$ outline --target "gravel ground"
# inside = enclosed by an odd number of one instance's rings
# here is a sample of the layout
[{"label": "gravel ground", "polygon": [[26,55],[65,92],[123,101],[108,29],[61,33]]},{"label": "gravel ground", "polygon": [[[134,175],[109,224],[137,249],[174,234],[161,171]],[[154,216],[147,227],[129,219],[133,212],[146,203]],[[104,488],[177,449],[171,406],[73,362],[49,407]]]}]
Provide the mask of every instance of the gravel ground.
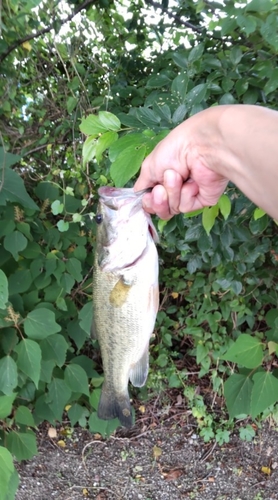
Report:
[{"label": "gravel ground", "polygon": [[[22,481],[15,500],[51,500],[79,500],[83,499],[108,500],[174,500],[182,499],[203,500],[278,500],[278,431],[267,423],[259,430],[252,442],[244,442],[234,435],[229,443],[222,446],[210,443],[205,445],[203,440],[195,435],[191,425],[164,425],[145,430],[137,424],[127,438],[121,433],[104,441],[97,435],[93,436],[87,431],[76,428],[71,435],[65,438],[63,428],[59,429],[56,439],[49,438],[47,428],[41,429],[38,436],[39,446],[39,454],[31,460],[16,465]],[[62,449],[60,440],[66,445]]]}]

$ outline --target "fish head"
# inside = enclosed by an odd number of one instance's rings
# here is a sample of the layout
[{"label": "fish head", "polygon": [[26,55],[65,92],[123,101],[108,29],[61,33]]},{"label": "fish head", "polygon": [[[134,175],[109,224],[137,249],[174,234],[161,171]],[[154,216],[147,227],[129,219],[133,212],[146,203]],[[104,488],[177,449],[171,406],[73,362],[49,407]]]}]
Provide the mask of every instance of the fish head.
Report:
[{"label": "fish head", "polygon": [[134,192],[132,188],[123,188],[103,187],[99,189],[99,202],[98,209],[95,219],[97,223],[97,261],[100,268],[104,271],[115,272],[133,265],[142,254],[147,246],[148,238],[152,237],[156,242],[158,239],[157,234],[151,220],[150,215],[145,212],[142,206],[142,199],[147,190],[138,192]]}]

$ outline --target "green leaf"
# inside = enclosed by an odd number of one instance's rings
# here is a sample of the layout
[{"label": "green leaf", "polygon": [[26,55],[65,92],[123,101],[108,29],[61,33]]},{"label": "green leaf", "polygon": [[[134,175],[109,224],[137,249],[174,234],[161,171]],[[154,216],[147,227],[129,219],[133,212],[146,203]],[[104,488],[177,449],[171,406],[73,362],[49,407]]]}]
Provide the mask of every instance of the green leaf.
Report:
[{"label": "green leaf", "polygon": [[9,416],[12,410],[13,403],[17,395],[15,392],[14,394],[7,396],[0,396],[0,418],[1,420],[4,419]]},{"label": "green leaf", "polygon": [[80,322],[80,326],[89,336],[91,333],[91,328],[93,316],[93,310],[92,303],[88,302],[88,303],[84,305],[82,309],[79,312],[78,317]]},{"label": "green leaf", "polygon": [[[5,495],[4,500],[15,500],[16,494],[19,484],[19,477],[18,473],[16,469],[15,468],[10,478],[9,484],[8,487],[8,492],[6,496]],[[2,490],[1,488],[1,492],[3,492]]]},{"label": "green leaf", "polygon": [[239,295],[241,293],[242,289],[242,283],[238,281],[234,280],[231,283],[231,288],[234,292],[235,294]]},{"label": "green leaf", "polygon": [[69,258],[66,263],[66,269],[71,276],[78,282],[82,281],[83,277],[82,272],[82,268],[81,263],[78,259],[74,258]]},{"label": "green leaf", "polygon": [[66,105],[68,114],[71,114],[72,112],[75,108],[78,102],[78,99],[72,96],[70,96],[67,100],[67,101]]},{"label": "green leaf", "polygon": [[83,119],[80,125],[80,128],[81,132],[89,136],[97,137],[99,134],[107,131],[107,127],[101,122],[99,117],[95,115],[89,115],[87,118]]},{"label": "green leaf", "polygon": [[54,366],[56,365],[55,361],[51,360],[46,360],[42,359],[41,363],[41,367],[40,380],[44,382],[50,383],[51,381],[53,370]]},{"label": "green leaf", "polygon": [[19,340],[18,338],[17,331],[15,328],[6,328],[2,330],[1,335],[1,346],[5,354],[9,354],[12,351]]},{"label": "green leaf", "polygon": [[251,381],[250,377],[242,374],[234,374],[225,381],[224,386],[224,393],[230,418],[233,418],[241,414],[250,414],[250,410],[251,394],[253,386],[253,382]]},{"label": "green leaf", "polygon": [[239,431],[239,434],[241,439],[249,442],[250,441],[254,438],[256,433],[252,426],[249,424],[245,427],[241,427]]},{"label": "green leaf", "polygon": [[42,422],[48,421],[49,423],[56,424],[56,418],[54,414],[49,405],[49,402],[47,402],[48,394],[42,394],[41,396],[37,397],[37,398],[34,405],[34,412],[33,414],[36,425],[38,425]]},{"label": "green leaf", "polygon": [[119,155],[126,149],[131,146],[135,149],[140,147],[142,144],[142,134],[140,133],[129,133],[122,137],[121,137],[110,146],[109,151],[109,158],[112,163],[116,160]]},{"label": "green leaf", "polygon": [[186,72],[182,72],[176,77],[175,77],[172,83],[171,88],[172,93],[177,94],[180,99],[184,104],[185,101],[187,96],[188,80],[188,76]]},{"label": "green leaf", "polygon": [[208,355],[210,349],[205,345],[201,343],[200,342],[197,346],[196,353],[197,354],[196,358],[197,364],[200,364]]},{"label": "green leaf", "polygon": [[114,182],[116,187],[123,187],[140,169],[142,163],[145,156],[146,150],[146,146],[138,147],[131,146],[128,147],[120,153],[115,161],[111,166],[110,171],[110,175]]},{"label": "green leaf", "polygon": [[185,104],[181,104],[175,111],[172,117],[172,120],[175,125],[179,124],[180,123],[183,121],[187,112],[187,107]]},{"label": "green leaf", "polygon": [[278,87],[278,68],[274,68],[272,72],[270,77],[266,83],[264,87],[264,91],[266,95],[270,94],[270,93],[275,91]]},{"label": "green leaf", "polygon": [[2,446],[0,446],[0,483],[1,495],[4,500],[9,492],[9,484],[15,469],[14,467],[13,460],[11,453],[7,449]]},{"label": "green leaf", "polygon": [[69,223],[63,220],[59,220],[61,221],[58,221],[57,226],[60,232],[64,232],[68,231],[69,227]]},{"label": "green leaf", "polygon": [[210,442],[215,436],[215,434],[212,428],[210,427],[205,427],[201,429],[200,435],[203,439],[205,443]]},{"label": "green leaf", "polygon": [[85,394],[89,396],[88,379],[87,375],[84,369],[80,366],[76,364],[71,364],[66,367],[65,372],[65,380],[70,389],[74,392]]},{"label": "green leaf", "polygon": [[8,288],[8,281],[6,276],[4,272],[0,269],[0,309],[4,309],[6,308],[6,304],[8,300],[9,293]]},{"label": "green leaf", "polygon": [[241,334],[234,343],[228,350],[222,358],[223,359],[240,364],[247,368],[255,368],[261,365],[263,358],[263,344],[259,339],[248,334]]},{"label": "green leaf", "polygon": [[39,182],[35,189],[35,193],[38,198],[44,201],[46,200],[55,201],[59,196],[59,187],[55,185],[53,185],[53,183],[49,181],[41,181],[43,182]]},{"label": "green leaf", "polygon": [[253,380],[254,384],[251,397],[251,414],[252,418],[255,418],[266,409],[270,406],[278,401],[278,379],[269,372],[267,370],[263,372],[258,372],[253,375]]},{"label": "green leaf", "polygon": [[104,437],[106,437],[110,435],[121,425],[118,419],[113,419],[109,421],[106,421],[98,418],[96,412],[93,412],[90,417],[89,420],[89,428],[92,433],[99,433]]},{"label": "green leaf", "polygon": [[53,215],[58,215],[62,213],[64,209],[64,204],[59,201],[60,200],[56,200],[51,204],[51,208]]},{"label": "green leaf", "polygon": [[26,460],[30,459],[38,453],[36,442],[36,435],[32,432],[26,433],[22,433],[14,431],[10,431],[7,436],[6,441],[8,450],[15,456],[17,460],[21,461],[22,460]]},{"label": "green leaf", "polygon": [[251,0],[251,2],[247,2],[247,4],[245,8],[245,11],[248,12],[252,11],[255,12],[267,12],[272,9],[273,5],[274,5],[272,1],[273,0]]},{"label": "green leaf", "polygon": [[214,225],[216,217],[217,218],[219,211],[219,209],[217,205],[210,207],[205,207],[202,213],[202,223],[204,228],[208,235],[209,235],[212,228]]},{"label": "green leaf", "polygon": [[86,140],[83,145],[82,151],[83,165],[93,160],[96,154],[96,150],[97,144],[96,138],[93,136],[89,136]]},{"label": "green leaf", "polygon": [[35,424],[33,416],[30,410],[25,406],[19,406],[16,411],[15,414],[15,422],[29,427],[35,427]]},{"label": "green leaf", "polygon": [[83,145],[82,151],[83,165],[84,165],[89,162],[95,157],[96,151],[97,142],[95,136],[88,136]]},{"label": "green leaf", "polygon": [[207,90],[207,84],[201,83],[203,84],[199,84],[193,88],[187,93],[186,98],[186,102],[191,106],[198,104],[200,104],[205,98]]},{"label": "green leaf", "polygon": [[175,64],[181,68],[187,68],[188,64],[187,59],[187,54],[179,52],[180,51],[176,51],[172,53],[172,58]]},{"label": "green leaf", "polygon": [[202,43],[200,43],[191,50],[188,57],[188,63],[192,63],[196,61],[202,57],[204,50],[204,44]]},{"label": "green leaf", "polygon": [[87,416],[88,418],[89,414],[88,410],[77,403],[76,403],[72,405],[68,411],[68,415],[72,428],[78,422],[80,426],[80,420],[85,417]]},{"label": "green leaf", "polygon": [[115,115],[110,112],[104,111],[100,111],[98,116],[99,116],[100,123],[104,126],[106,130],[113,131],[117,132],[121,127],[121,123],[119,119]]},{"label": "green leaf", "polygon": [[261,218],[265,215],[266,215],[266,212],[262,209],[258,208],[257,207],[254,211],[253,217],[254,215],[254,220],[257,220]]},{"label": "green leaf", "polygon": [[101,393],[101,389],[99,388],[95,389],[94,389],[90,395],[89,400],[90,404],[94,410],[97,410],[99,403]]},{"label": "green leaf", "polygon": [[60,331],[61,329],[60,325],[57,324],[55,320],[55,314],[48,309],[42,307],[34,310],[28,314],[24,322],[24,329],[27,336],[32,339],[37,340],[42,340],[49,336],[54,334]]},{"label": "green leaf", "polygon": [[6,395],[11,395],[15,387],[17,387],[18,381],[17,365],[13,359],[9,355],[4,357],[0,361],[0,387],[2,392]]},{"label": "green leaf", "polygon": [[62,311],[67,311],[68,309],[67,304],[64,298],[62,297],[58,297],[56,301],[55,302],[55,303],[57,307],[57,309],[61,310]]},{"label": "green leaf", "polygon": [[248,36],[256,30],[257,22],[256,18],[253,16],[252,16],[249,14],[245,16],[241,14],[239,14],[238,16],[237,14],[236,20],[238,25],[246,34]]},{"label": "green leaf", "polygon": [[60,285],[63,287],[67,294],[69,294],[71,291],[75,283],[75,279],[67,273],[65,271],[62,276],[60,281]]},{"label": "green leaf", "polygon": [[18,356],[17,363],[18,369],[22,371],[26,375],[34,382],[37,388],[38,388],[39,379],[41,367],[41,351],[40,347],[37,342],[29,339],[22,339],[20,343],[16,346],[14,350]]},{"label": "green leaf", "polygon": [[159,75],[155,75],[148,79],[146,87],[149,88],[160,88],[164,86],[169,84],[171,81],[167,75],[163,74]]},{"label": "green leaf", "polygon": [[28,241],[26,237],[20,232],[19,231],[15,231],[5,237],[4,240],[4,248],[11,253],[16,261],[20,258],[19,257],[18,253],[26,248]]},{"label": "green leaf", "polygon": [[231,203],[229,198],[227,195],[223,194],[219,199],[217,204],[221,213],[223,216],[226,221],[229,215],[230,215],[231,209]]},{"label": "green leaf", "polygon": [[99,163],[102,157],[102,153],[112,145],[118,138],[118,134],[112,130],[101,135],[97,141],[95,150],[95,154],[97,162]]},{"label": "green leaf", "polygon": [[224,105],[228,105],[237,103],[234,97],[231,93],[227,92],[228,93],[223,94],[219,101],[219,104]]},{"label": "green leaf", "polygon": [[72,392],[64,380],[56,378],[53,378],[52,382],[48,386],[48,394],[47,401],[51,410],[55,416],[58,421],[61,421],[63,412],[65,407],[69,400]]},{"label": "green leaf", "polygon": [[18,293],[22,293],[27,291],[30,287],[33,281],[31,273],[29,269],[19,269],[14,273],[10,275],[8,280],[9,284],[9,291],[11,296]]},{"label": "green leaf", "polygon": [[156,360],[156,364],[160,367],[163,368],[168,365],[169,359],[167,354],[162,352],[163,353],[160,353]]},{"label": "green leaf", "polygon": [[33,239],[31,233],[31,229],[29,224],[25,222],[21,221],[19,222],[17,222],[16,227],[19,231],[25,235],[27,239],[31,240],[30,241]]},{"label": "green leaf", "polygon": [[50,336],[45,339],[40,343],[43,359],[47,361],[53,360],[60,368],[65,362],[66,357],[66,353],[69,347],[64,337],[60,334],[55,334]]},{"label": "green leaf", "polygon": [[[2,188],[0,192],[0,206],[6,206],[7,202],[15,203],[19,204],[24,207],[34,210],[39,210],[38,206],[34,202],[26,191],[23,181],[19,175],[13,170],[7,168],[4,170],[4,182]],[[3,170],[0,166],[0,180],[3,178]],[[0,164],[1,166],[1,157],[0,159]],[[2,147],[0,151],[1,152]]]},{"label": "green leaf", "polygon": [[241,50],[240,47],[236,46],[234,46],[230,51],[230,59],[232,63],[234,66],[238,64],[241,60],[243,55]]},{"label": "green leaf", "polygon": [[277,25],[277,13],[275,12],[271,12],[268,16],[265,22],[262,23],[260,27],[260,32],[266,42],[273,47],[274,51],[277,52],[278,48],[278,38],[277,36],[273,36],[273,33],[276,33]]},{"label": "green leaf", "polygon": [[153,127],[159,124],[161,119],[159,115],[157,114],[151,109],[147,107],[141,107],[138,109],[136,109],[136,116],[140,122],[141,122],[149,128],[151,129]]}]

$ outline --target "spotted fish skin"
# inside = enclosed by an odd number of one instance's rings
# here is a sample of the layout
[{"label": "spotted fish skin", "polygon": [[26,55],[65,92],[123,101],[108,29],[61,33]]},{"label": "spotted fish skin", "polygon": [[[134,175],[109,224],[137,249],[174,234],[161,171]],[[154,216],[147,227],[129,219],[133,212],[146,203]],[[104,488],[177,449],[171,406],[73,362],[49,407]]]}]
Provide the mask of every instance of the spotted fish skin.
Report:
[{"label": "spotted fish skin", "polygon": [[142,208],[142,198],[145,192],[134,193],[133,189],[123,189],[104,187],[99,190],[100,199],[96,219],[98,223],[93,282],[93,336],[98,339],[103,363],[104,381],[98,411],[99,418],[107,420],[118,417],[123,426],[131,427],[133,422],[128,387],[129,379],[135,387],[143,387],[147,378],[149,366],[149,340],[154,328],[159,302],[158,277],[158,256],[155,243],[158,239],[150,217]]}]

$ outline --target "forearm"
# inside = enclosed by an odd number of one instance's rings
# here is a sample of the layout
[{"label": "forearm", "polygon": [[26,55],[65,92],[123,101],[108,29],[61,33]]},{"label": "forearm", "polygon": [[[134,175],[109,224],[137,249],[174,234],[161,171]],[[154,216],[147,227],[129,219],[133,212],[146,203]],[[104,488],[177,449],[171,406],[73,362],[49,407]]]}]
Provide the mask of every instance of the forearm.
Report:
[{"label": "forearm", "polygon": [[153,187],[152,193],[146,194],[143,200],[145,209],[164,218],[169,218],[177,213],[185,213],[215,204],[224,191],[229,180],[235,183],[239,189],[257,205],[278,221],[278,112],[257,106],[242,105],[215,106],[196,114],[171,131],[169,135],[157,145],[143,163],[139,177],[135,185],[135,190]]},{"label": "forearm", "polygon": [[209,168],[227,178],[236,184],[239,189],[257,205],[262,208],[274,218],[278,220],[278,112],[257,106],[234,105],[232,106],[220,106],[209,110],[213,124],[210,130],[216,130],[216,138],[211,140],[212,147],[204,151],[206,162]]}]

